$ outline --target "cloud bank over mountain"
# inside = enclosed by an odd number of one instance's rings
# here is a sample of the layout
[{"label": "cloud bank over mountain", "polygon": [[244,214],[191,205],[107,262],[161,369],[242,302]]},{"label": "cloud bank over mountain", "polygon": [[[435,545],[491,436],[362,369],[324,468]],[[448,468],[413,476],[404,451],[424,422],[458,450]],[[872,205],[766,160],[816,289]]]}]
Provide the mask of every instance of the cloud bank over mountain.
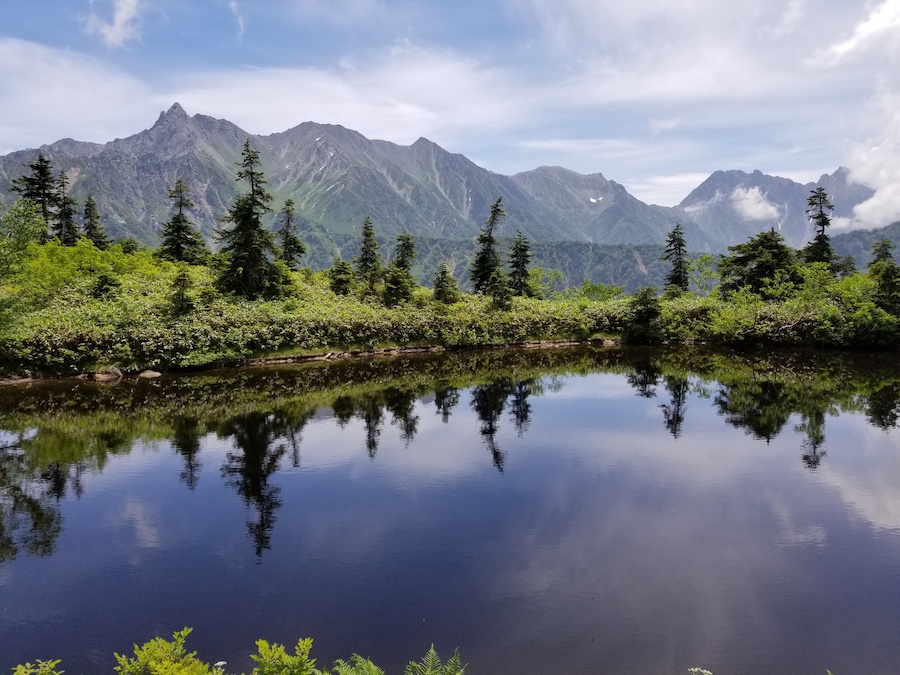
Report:
[{"label": "cloud bank over mountain", "polygon": [[193,111],[224,117],[253,133],[270,134],[304,120],[341,124],[371,137],[408,145],[422,135],[499,173],[513,174],[540,165],[562,165],[586,174],[602,171],[614,175],[642,201],[674,206],[697,184],[696,177],[734,166],[809,182],[841,165],[851,167],[855,179],[877,189],[878,198],[847,216],[847,226],[880,227],[900,217],[900,168],[897,115],[900,81],[900,0],[763,0],[742,6],[713,0],[618,2],[611,0],[461,0],[456,3],[420,3],[407,0],[291,0],[185,3],[174,0],[49,0],[43,3],[19,3],[5,15],[0,35],[1,152],[40,145],[66,136],[99,142],[128,133],[176,99]]}]

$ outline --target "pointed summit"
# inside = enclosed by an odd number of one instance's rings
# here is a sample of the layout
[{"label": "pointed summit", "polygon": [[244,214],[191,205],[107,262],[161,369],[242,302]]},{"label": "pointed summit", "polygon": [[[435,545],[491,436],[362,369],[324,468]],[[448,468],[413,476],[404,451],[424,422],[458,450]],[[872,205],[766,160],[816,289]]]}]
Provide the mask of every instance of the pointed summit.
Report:
[{"label": "pointed summit", "polygon": [[161,112],[157,124],[166,121],[170,123],[177,123],[189,121],[190,117],[179,103],[175,102],[169,109],[170,110]]}]

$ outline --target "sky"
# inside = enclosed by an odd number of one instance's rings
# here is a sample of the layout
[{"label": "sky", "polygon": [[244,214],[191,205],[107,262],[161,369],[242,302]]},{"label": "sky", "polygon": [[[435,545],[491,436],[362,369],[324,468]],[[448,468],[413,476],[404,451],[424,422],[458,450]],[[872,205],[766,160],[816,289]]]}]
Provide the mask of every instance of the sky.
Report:
[{"label": "sky", "polygon": [[878,190],[875,197],[857,208],[849,227],[878,227],[900,219],[900,0],[483,0],[0,0],[0,154],[69,138],[102,143],[146,129],[177,100],[187,111],[229,120],[252,134],[271,134],[307,121],[343,125],[367,136],[408,145],[423,136],[495,173],[509,174],[555,164],[586,174],[601,173],[647,203],[674,206],[715,170],[737,169],[784,176],[805,184],[846,165],[854,179]]}]

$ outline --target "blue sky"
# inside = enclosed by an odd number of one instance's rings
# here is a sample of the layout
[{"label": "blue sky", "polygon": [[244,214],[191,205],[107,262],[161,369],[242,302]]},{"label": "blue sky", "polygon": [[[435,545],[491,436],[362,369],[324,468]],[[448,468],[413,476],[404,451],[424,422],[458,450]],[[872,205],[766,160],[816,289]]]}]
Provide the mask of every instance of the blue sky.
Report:
[{"label": "blue sky", "polygon": [[758,170],[806,182],[845,164],[856,179],[878,189],[877,197],[858,208],[854,226],[880,226],[900,217],[900,0],[679,0],[457,0],[453,2],[397,0],[0,0],[0,154],[65,138],[102,142],[144,130],[176,100],[188,111],[228,119],[251,133],[269,134],[309,120],[348,126],[366,135],[408,145],[422,135],[492,171],[509,174],[543,165],[560,165],[584,173],[602,173],[645,201],[673,206],[715,169]]}]

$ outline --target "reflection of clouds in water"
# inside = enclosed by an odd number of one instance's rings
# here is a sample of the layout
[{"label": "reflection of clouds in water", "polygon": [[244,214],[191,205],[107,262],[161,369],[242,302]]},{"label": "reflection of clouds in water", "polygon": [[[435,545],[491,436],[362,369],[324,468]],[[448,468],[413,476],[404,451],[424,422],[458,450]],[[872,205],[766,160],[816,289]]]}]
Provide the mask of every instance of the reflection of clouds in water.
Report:
[{"label": "reflection of clouds in water", "polygon": [[860,419],[860,436],[855,444],[844,446],[840,458],[834,450],[817,471],[818,479],[824,484],[836,489],[842,499],[853,512],[876,529],[900,531],[900,430],[895,429],[887,432],[868,426],[863,427]]},{"label": "reflection of clouds in water", "polygon": [[778,542],[788,546],[811,544],[822,546],[826,543],[827,535],[825,528],[820,525],[810,525],[805,527],[797,528],[790,512],[783,499],[772,495],[770,501],[772,511],[780,527],[781,531],[778,537]]},{"label": "reflection of clouds in water", "polygon": [[[718,490],[704,499],[697,499],[690,485],[667,486],[663,475],[648,485],[644,476],[636,476],[622,468],[607,480],[599,479],[596,489],[572,491],[560,484],[538,512],[526,515],[527,521],[507,532],[528,531],[527,536],[517,541],[508,532],[487,557],[509,561],[492,579],[491,589],[497,603],[510,596],[521,600],[526,610],[510,633],[540,642],[541,635],[575,631],[580,639],[601,636],[608,643],[632,643],[638,660],[644,650],[691,651],[710,654],[741,632],[756,645],[778,639],[772,609],[772,578],[784,583],[793,575],[787,556],[773,555],[771,546],[776,530],[762,501],[746,502],[744,490]],[[567,612],[556,611],[560,604],[567,607]],[[735,517],[738,510],[749,517]]]},{"label": "reflection of clouds in water", "polygon": [[548,386],[548,392],[543,395],[556,399],[584,401],[606,399],[630,398],[634,396],[634,389],[622,375],[597,373],[588,375],[575,375],[561,378],[556,385]]},{"label": "reflection of clouds in water", "polygon": [[125,506],[122,516],[125,521],[129,521],[134,530],[135,540],[136,544],[139,548],[150,549],[155,549],[160,547],[160,538],[159,527],[153,521],[154,519],[148,511],[147,506],[137,501],[129,501]]},{"label": "reflection of clouds in water", "polygon": [[[391,424],[392,416],[388,411],[384,414],[374,468],[400,482],[420,486],[425,479],[428,483],[461,479],[490,466],[490,457],[478,432],[479,424],[476,417],[469,409],[469,392],[464,392],[459,403],[452,412],[449,426],[443,423],[433,404],[429,405],[419,401],[414,405],[414,415],[419,417],[415,439],[408,445],[401,439],[398,427]],[[320,420],[309,424],[303,429],[302,460],[301,470],[332,470],[344,467],[349,469],[355,479],[363,480],[367,467],[357,465],[356,460],[365,455],[365,427],[363,421],[355,417],[342,428],[337,426],[334,419]],[[512,421],[507,421],[505,413],[501,429],[514,435]]]}]

